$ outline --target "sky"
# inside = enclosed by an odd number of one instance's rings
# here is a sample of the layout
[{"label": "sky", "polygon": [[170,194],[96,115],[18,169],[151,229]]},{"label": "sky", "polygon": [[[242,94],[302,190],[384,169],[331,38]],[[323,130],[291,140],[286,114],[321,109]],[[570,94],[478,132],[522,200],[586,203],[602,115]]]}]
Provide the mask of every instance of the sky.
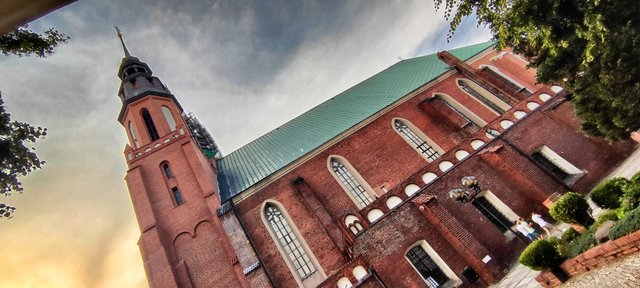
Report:
[{"label": "sky", "polygon": [[22,178],[25,193],[13,195],[1,201],[19,208],[12,219],[0,219],[0,287],[147,287],[137,241],[140,234],[124,180],[126,164],[123,152],[127,140],[124,128],[116,120],[122,104],[116,94],[120,83],[116,73],[123,54],[113,26],[119,25],[130,53],[148,64],[154,72],[171,90],[186,111],[193,112],[215,138],[223,153],[227,154],[311,108],[403,59],[490,40],[490,34],[470,19],[462,24],[450,43],[446,41],[447,25],[441,13],[435,13],[432,0],[288,1],[232,0],[190,1],[81,0],[30,23],[30,28],[39,32],[51,26],[71,37],[68,43],[60,45],[53,56],[45,58],[6,56],[0,55],[0,92],[12,119],[46,127],[49,135],[35,144],[37,155],[48,163],[42,169]]}]

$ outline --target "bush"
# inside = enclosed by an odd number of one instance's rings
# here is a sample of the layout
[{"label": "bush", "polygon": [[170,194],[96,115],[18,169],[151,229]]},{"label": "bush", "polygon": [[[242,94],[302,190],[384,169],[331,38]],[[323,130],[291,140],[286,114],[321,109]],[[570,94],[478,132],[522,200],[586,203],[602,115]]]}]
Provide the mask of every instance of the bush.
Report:
[{"label": "bush", "polygon": [[623,213],[629,212],[639,206],[640,202],[640,174],[636,174],[623,189],[623,195],[621,201],[621,206]]},{"label": "bush", "polygon": [[589,214],[589,206],[587,202],[580,194],[573,192],[568,192],[557,200],[550,209],[550,215],[556,220],[568,223],[580,224],[585,227],[589,227],[594,222],[593,218]]},{"label": "bush", "polygon": [[640,229],[640,207],[628,213],[624,218],[620,220],[613,226],[608,235],[610,239],[616,239],[631,233],[635,231]]},{"label": "bush", "polygon": [[571,258],[575,257],[581,253],[595,246],[597,242],[593,232],[585,233],[567,244],[566,257]]},{"label": "bush", "polygon": [[616,210],[608,210],[604,212],[598,217],[598,218],[589,228],[589,232],[596,232],[599,227],[605,222],[610,221],[616,221],[619,219]]},{"label": "bush", "polygon": [[536,240],[529,245],[522,253],[519,258],[519,262],[524,265],[534,270],[539,271],[545,269],[557,267],[563,260],[562,256],[558,252],[555,246],[552,242],[545,240]]},{"label": "bush", "polygon": [[570,229],[565,230],[562,235],[560,239],[561,242],[565,243],[569,243],[575,239],[581,235],[577,232],[577,231],[572,228],[568,228]]},{"label": "bush", "polygon": [[624,193],[622,188],[625,187],[629,181],[626,178],[620,177],[615,178],[604,181],[599,184],[592,190],[590,194],[591,200],[601,208],[610,209],[614,209],[620,207],[621,203],[620,200]]}]

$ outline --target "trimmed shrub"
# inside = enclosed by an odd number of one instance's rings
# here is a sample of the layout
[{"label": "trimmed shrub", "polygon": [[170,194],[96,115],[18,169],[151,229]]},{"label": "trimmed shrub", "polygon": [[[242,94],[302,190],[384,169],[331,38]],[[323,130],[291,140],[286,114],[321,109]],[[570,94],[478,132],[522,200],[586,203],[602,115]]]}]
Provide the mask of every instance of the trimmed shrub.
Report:
[{"label": "trimmed shrub", "polygon": [[529,245],[522,253],[519,258],[519,262],[524,265],[534,270],[539,271],[545,269],[557,267],[563,260],[562,256],[558,252],[555,246],[552,242],[545,240],[536,240]]},{"label": "trimmed shrub", "polygon": [[571,258],[575,257],[581,253],[595,246],[597,242],[592,231],[588,233],[584,233],[577,238],[570,242],[567,246],[566,257]]},{"label": "trimmed shrub", "polygon": [[623,195],[621,201],[621,206],[623,213],[629,212],[639,206],[640,202],[640,175],[636,174],[632,179],[623,189]]},{"label": "trimmed shrub", "polygon": [[618,221],[618,215],[616,211],[617,210],[608,210],[604,212],[598,217],[598,218],[589,228],[589,232],[595,232],[604,222],[611,221]]},{"label": "trimmed shrub", "polygon": [[635,209],[628,213],[624,218],[620,220],[613,226],[608,235],[610,239],[616,239],[629,234],[635,231],[640,229],[640,207]]},{"label": "trimmed shrub", "polygon": [[556,220],[568,223],[579,224],[585,227],[589,227],[594,222],[593,218],[589,214],[589,206],[587,202],[579,193],[573,192],[568,192],[557,200],[550,209],[550,215]]},{"label": "trimmed shrub", "polygon": [[581,235],[575,230],[572,228],[568,228],[570,229],[565,230],[561,236],[560,241],[564,243],[569,243]]},{"label": "trimmed shrub", "polygon": [[614,209],[620,207],[621,203],[621,197],[624,195],[623,188],[630,181],[625,178],[621,177],[614,178],[604,181],[599,184],[591,191],[590,196],[592,201],[600,207],[606,209]]}]

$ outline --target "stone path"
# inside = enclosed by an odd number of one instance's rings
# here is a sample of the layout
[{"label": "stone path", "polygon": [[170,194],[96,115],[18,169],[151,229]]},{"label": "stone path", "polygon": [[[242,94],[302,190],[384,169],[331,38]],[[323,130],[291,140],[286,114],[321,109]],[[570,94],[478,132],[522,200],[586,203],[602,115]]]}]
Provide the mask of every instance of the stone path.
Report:
[{"label": "stone path", "polygon": [[597,268],[577,276],[571,278],[560,287],[565,288],[621,288],[626,287],[631,288],[640,287],[640,253],[635,253],[614,262],[610,263],[603,267]]}]

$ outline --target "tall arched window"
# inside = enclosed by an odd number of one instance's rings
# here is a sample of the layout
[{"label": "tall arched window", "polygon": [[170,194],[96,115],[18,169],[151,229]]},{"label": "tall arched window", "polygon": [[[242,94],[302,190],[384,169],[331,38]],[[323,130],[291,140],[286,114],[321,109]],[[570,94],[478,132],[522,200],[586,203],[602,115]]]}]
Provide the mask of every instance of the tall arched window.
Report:
[{"label": "tall arched window", "polygon": [[138,140],[134,130],[133,123],[130,121],[128,126],[130,133],[132,139],[136,148],[139,148],[140,146],[140,144]]},{"label": "tall arched window", "polygon": [[395,129],[407,143],[408,143],[422,156],[429,162],[433,162],[435,160],[440,157],[440,149],[442,152],[442,149],[438,147],[431,140],[427,140],[426,136],[420,135],[421,133],[413,130],[418,128],[409,127],[411,126],[415,126],[406,120],[397,118],[394,121],[394,127]]},{"label": "tall arched window", "polygon": [[478,85],[468,80],[458,79],[457,83],[460,89],[470,95],[478,101],[482,103],[498,114],[502,114],[508,110],[512,107],[504,101]]},{"label": "tall arched window", "polygon": [[409,249],[408,249],[405,255],[407,259],[424,280],[427,284],[428,287],[434,288],[443,286],[446,282],[448,287],[456,287],[462,284],[462,282],[441,258],[424,240],[420,240]]},{"label": "tall arched window", "polygon": [[360,181],[357,172],[353,171],[346,166],[342,161],[347,161],[336,157],[330,157],[330,165],[331,171],[335,178],[339,181],[341,185],[347,192],[349,196],[361,210],[362,209],[374,201],[374,194],[367,189],[365,187]]},{"label": "tall arched window", "polygon": [[485,121],[470,110],[458,102],[450,96],[445,94],[438,93],[433,95],[433,99],[429,101],[439,101],[443,102],[446,106],[458,115],[477,127],[482,127],[488,123]]},{"label": "tall arched window", "polygon": [[303,282],[318,270],[315,265],[313,259],[313,255],[307,252],[305,243],[299,237],[296,233],[295,229],[289,221],[286,215],[279,206],[270,202],[266,202],[263,209],[264,218],[274,240],[278,245],[280,251],[292,270],[297,281]]},{"label": "tall arched window", "polygon": [[141,113],[148,132],[152,142],[158,139],[159,137],[158,133],[155,126],[150,114],[145,108]]},{"label": "tall arched window", "polygon": [[176,123],[174,118],[169,108],[165,106],[161,106],[161,109],[167,123],[170,129],[170,131],[175,131],[176,129]]},{"label": "tall arched window", "polygon": [[162,166],[163,171],[167,179],[173,178],[173,175],[170,168],[168,163],[164,163]]}]

